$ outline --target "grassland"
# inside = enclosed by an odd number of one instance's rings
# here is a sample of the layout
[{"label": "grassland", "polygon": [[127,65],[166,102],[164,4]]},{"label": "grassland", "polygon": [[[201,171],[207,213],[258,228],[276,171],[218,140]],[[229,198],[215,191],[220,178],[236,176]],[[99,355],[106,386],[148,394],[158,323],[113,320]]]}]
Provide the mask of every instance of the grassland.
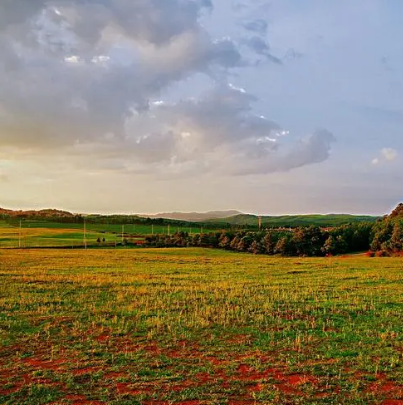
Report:
[{"label": "grassland", "polygon": [[[22,221],[20,230],[20,220],[13,219],[8,221],[0,220],[0,248],[15,248],[20,246],[28,248],[37,247],[83,247],[84,241],[83,224],[73,223],[63,223],[47,221],[26,220]],[[127,225],[109,224],[92,224],[86,224],[86,241],[89,246],[101,246],[119,244],[122,240],[122,230],[126,238],[131,241],[143,239],[145,235],[173,233],[177,231],[181,231],[193,233],[198,233],[201,229],[198,227],[180,227],[156,225],[134,224]],[[203,232],[212,232],[213,230],[204,227]],[[97,243],[98,238],[101,240],[105,239],[105,243],[101,244]]]},{"label": "grassland", "polygon": [[[287,227],[315,226],[322,227],[334,227],[354,223],[375,223],[380,217],[361,215],[335,214],[321,215],[310,215],[296,215],[274,216],[262,216],[261,218],[263,226],[268,228]],[[258,216],[249,214],[241,214],[226,218],[208,220],[212,223],[224,223],[234,225],[243,225],[257,227],[258,221]]]},{"label": "grassland", "polygon": [[0,404],[180,404],[184,405],[219,404],[371,404],[394,405],[403,404],[403,285],[402,260],[398,258],[367,258],[362,256],[326,259],[281,259],[197,249],[125,250],[43,250],[0,250]]}]

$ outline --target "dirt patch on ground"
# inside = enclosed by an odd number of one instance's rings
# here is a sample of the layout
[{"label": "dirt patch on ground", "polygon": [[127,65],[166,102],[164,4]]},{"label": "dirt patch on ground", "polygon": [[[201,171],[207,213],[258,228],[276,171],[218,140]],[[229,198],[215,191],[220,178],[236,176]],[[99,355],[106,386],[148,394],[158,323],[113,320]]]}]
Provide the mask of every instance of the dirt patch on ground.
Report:
[{"label": "dirt patch on ground", "polygon": [[45,360],[37,358],[28,358],[23,360],[24,364],[25,364],[36,369],[48,370],[57,371],[62,369],[66,362],[66,361],[61,359],[57,360]]}]

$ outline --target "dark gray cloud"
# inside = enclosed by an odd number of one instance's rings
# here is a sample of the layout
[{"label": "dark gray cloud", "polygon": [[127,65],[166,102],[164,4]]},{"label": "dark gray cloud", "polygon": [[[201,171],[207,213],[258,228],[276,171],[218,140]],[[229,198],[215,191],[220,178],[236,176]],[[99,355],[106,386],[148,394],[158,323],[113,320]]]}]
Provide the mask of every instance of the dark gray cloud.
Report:
[{"label": "dark gray cloud", "polygon": [[[328,156],[330,141],[324,133],[313,135],[286,154],[281,154],[282,129],[280,125],[254,113],[255,96],[228,84],[230,71],[247,65],[236,44],[229,38],[213,38],[200,23],[201,15],[212,7],[211,1],[159,0],[14,0],[0,3],[0,146],[24,157],[54,154],[80,158],[86,156],[84,167],[103,167],[113,170],[137,173],[146,171],[199,172],[215,171],[228,174],[265,173],[289,169],[322,161]],[[153,103],[165,92],[195,75],[202,74],[210,79],[211,88],[198,98],[177,100],[169,103]],[[256,34],[242,43],[255,53],[280,64],[270,52],[270,47],[262,36],[267,30],[264,20],[254,20],[244,25],[247,30]]]},{"label": "dark gray cloud", "polygon": [[272,55],[270,51],[270,47],[266,40],[258,36],[253,36],[253,37],[242,40],[242,44],[243,43],[250,49],[257,54],[263,56],[269,60],[273,62],[278,64],[282,64],[282,61],[278,58]]},{"label": "dark gray cloud", "polygon": [[262,19],[254,19],[256,20],[247,21],[243,22],[242,25],[246,30],[259,34],[261,36],[266,36],[268,28],[268,22]]},{"label": "dark gray cloud", "polygon": [[[198,21],[198,14],[207,3],[171,0],[165,2],[125,1],[48,1],[45,7],[43,2],[34,0],[28,9],[23,8],[27,2],[20,0],[0,4],[0,13],[3,17],[0,27],[0,74],[0,85],[2,89],[0,103],[0,142],[29,146],[60,145],[97,138],[109,133],[122,136],[126,119],[130,117],[133,110],[145,108],[150,98],[169,86],[197,72],[202,72],[208,75],[215,69],[226,69],[237,66],[242,58],[230,39],[213,40],[202,28]],[[113,59],[109,56],[116,47],[122,47],[121,52],[130,61],[123,63],[120,56]],[[56,29],[52,19],[64,20],[65,24]],[[57,38],[59,45],[56,53],[54,45]]]},{"label": "dark gray cloud", "polygon": [[329,158],[332,144],[335,140],[334,135],[326,130],[318,130],[301,139],[294,145],[288,147],[279,147],[278,152],[263,154],[259,159],[255,159],[251,164],[245,164],[243,160],[232,172],[237,175],[264,174],[276,172],[283,172],[305,166],[323,162]]}]

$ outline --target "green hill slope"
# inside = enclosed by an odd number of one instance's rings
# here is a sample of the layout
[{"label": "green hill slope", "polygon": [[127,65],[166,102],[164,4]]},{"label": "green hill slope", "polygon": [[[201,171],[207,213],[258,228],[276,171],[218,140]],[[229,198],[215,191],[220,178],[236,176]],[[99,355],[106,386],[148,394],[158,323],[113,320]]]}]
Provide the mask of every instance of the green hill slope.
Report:
[{"label": "green hill slope", "polygon": [[[362,216],[343,214],[331,214],[327,215],[304,215],[282,216],[262,216],[262,223],[263,227],[285,227],[312,226],[328,227],[344,225],[349,223],[372,222],[376,222],[379,217],[371,216]],[[210,220],[209,222],[218,222],[241,226],[258,226],[259,216],[248,214],[241,214],[232,217],[214,220]]]}]

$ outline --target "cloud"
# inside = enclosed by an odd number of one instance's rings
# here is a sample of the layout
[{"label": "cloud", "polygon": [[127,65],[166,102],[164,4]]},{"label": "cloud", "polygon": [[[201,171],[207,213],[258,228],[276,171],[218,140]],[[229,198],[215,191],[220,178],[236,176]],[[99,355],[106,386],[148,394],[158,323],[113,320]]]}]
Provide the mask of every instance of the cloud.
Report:
[{"label": "cloud", "polygon": [[2,90],[0,101],[0,143],[5,144],[16,144],[34,147],[71,144],[76,141],[87,141],[111,133],[122,136],[125,122],[135,110],[146,108],[148,100],[170,86],[198,72],[211,76],[215,70],[228,69],[237,66],[242,58],[230,39],[212,39],[199,23],[198,16],[208,3],[182,0],[152,1],[148,2],[138,1],[128,2],[123,0],[109,1],[91,0],[87,2],[72,0],[61,3],[54,1],[45,2],[34,0],[26,10],[25,1],[17,0],[0,5],[1,22],[0,29],[1,56],[0,61],[0,86]]},{"label": "cloud", "polygon": [[267,33],[268,28],[268,24],[265,20],[261,19],[256,19],[254,20],[247,21],[242,23],[242,26],[248,31],[250,31],[258,34],[264,37]]},{"label": "cloud", "polygon": [[[201,16],[212,7],[211,1],[169,0],[132,0],[64,0],[14,0],[0,3],[0,146],[17,160],[47,156],[65,156],[74,168],[142,173],[186,173],[261,174],[288,170],[328,159],[333,136],[328,131],[319,131],[302,140],[288,139],[283,143],[284,133],[280,125],[254,112],[254,104],[259,100],[246,91],[229,84],[230,70],[238,71],[247,65],[236,43],[230,38],[213,38],[200,22]],[[160,102],[163,95],[175,88],[178,83],[185,83],[197,74],[201,74],[209,79],[212,86],[199,97]],[[246,31],[257,33],[242,43],[256,53],[278,63],[263,36],[268,29],[263,20],[254,20],[244,24]]]},{"label": "cloud", "polygon": [[382,156],[385,160],[389,161],[393,161],[394,160],[398,157],[398,153],[395,149],[391,148],[383,148],[381,151]]},{"label": "cloud", "polygon": [[257,54],[260,55],[264,56],[269,60],[273,62],[278,64],[282,64],[282,61],[278,58],[274,56],[270,53],[270,47],[267,42],[262,38],[257,36],[253,36],[253,37],[242,40],[243,43],[253,51]]},{"label": "cloud", "polygon": [[386,163],[395,161],[398,157],[398,153],[395,149],[388,147],[386,147],[380,150],[379,156],[375,158],[371,161],[372,165],[378,165],[382,163]]},{"label": "cloud", "polygon": [[247,165],[244,163],[237,167],[234,173],[238,175],[257,174],[266,174],[276,172],[284,172],[301,167],[326,161],[330,157],[331,146],[336,140],[332,133],[324,129],[320,129],[307,136],[302,138],[294,145],[287,147],[279,147],[279,153],[273,154],[267,154],[262,156],[251,164]]},{"label": "cloud", "polygon": [[149,170],[191,174],[211,173],[233,175],[264,174],[280,171],[286,171],[300,167],[321,162],[329,158],[331,146],[335,139],[331,133],[325,130],[319,130],[308,136],[293,142],[288,139],[289,133],[283,130],[280,125],[254,113],[252,108],[256,98],[236,86],[217,85],[207,91],[198,99],[189,99],[170,104],[158,102],[153,104],[149,111],[132,117],[127,126],[127,133],[132,135],[123,147],[125,151],[135,157],[134,162],[140,161],[154,164]]}]

